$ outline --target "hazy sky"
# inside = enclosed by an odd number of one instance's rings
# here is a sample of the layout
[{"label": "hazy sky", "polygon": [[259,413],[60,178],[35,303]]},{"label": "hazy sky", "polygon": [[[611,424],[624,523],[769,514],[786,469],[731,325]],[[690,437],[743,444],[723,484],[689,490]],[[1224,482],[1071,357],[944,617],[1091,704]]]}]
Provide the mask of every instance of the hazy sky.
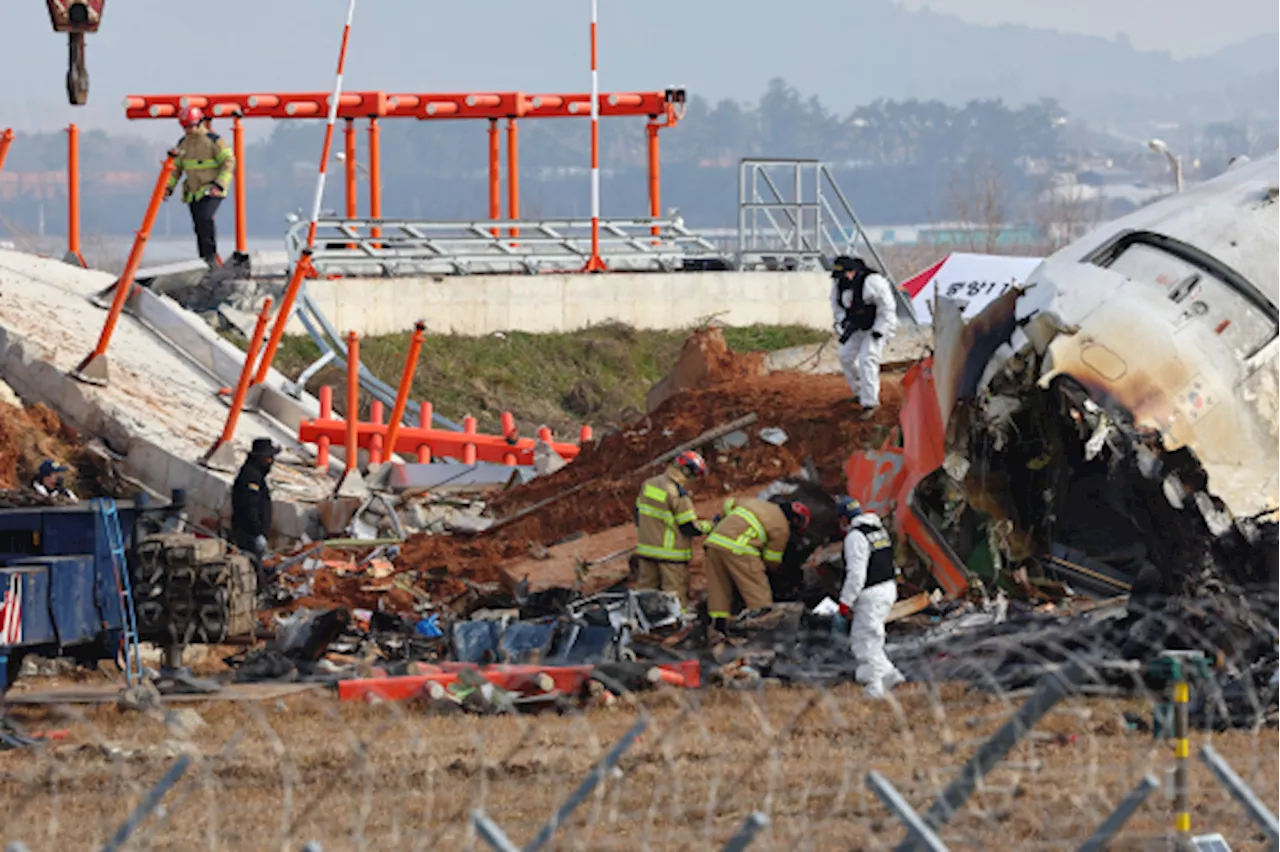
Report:
[{"label": "hazy sky", "polygon": [[1119,32],[1126,32],[1135,48],[1148,51],[1167,50],[1178,58],[1207,54],[1227,45],[1264,33],[1275,32],[1280,26],[1280,5],[1274,0],[1217,0],[1213,2],[1198,0],[926,0],[896,0],[900,5],[913,10],[925,7],[975,23],[990,25],[1009,23],[1112,38]]},{"label": "hazy sky", "polygon": [[[84,126],[139,131],[167,138],[173,131],[154,122],[125,123],[120,104],[125,93],[329,90],[347,0],[108,0],[102,32],[89,36],[90,105],[73,109],[64,100],[65,37],[52,33],[44,0],[0,0],[0,126],[48,130],[75,120]],[[856,38],[875,37],[857,25],[886,19],[884,0],[601,0],[601,79],[605,90],[654,89],[677,83],[709,98],[758,96],[769,77],[790,75],[830,60],[831,51],[856,50]],[[358,3],[347,69],[347,87],[393,91],[585,91],[589,86],[586,0],[362,0]],[[981,24],[1021,24],[1110,38],[1123,30],[1139,50],[1168,50],[1179,56],[1209,53],[1230,43],[1279,29],[1277,0],[929,0],[929,9]],[[874,90],[876,81],[863,78],[856,96],[847,79],[827,75],[822,101],[844,109]],[[250,123],[251,138],[271,129],[268,122]],[[923,0],[898,0],[906,9],[920,9]],[[886,75],[901,76],[901,69],[885,68]]]}]

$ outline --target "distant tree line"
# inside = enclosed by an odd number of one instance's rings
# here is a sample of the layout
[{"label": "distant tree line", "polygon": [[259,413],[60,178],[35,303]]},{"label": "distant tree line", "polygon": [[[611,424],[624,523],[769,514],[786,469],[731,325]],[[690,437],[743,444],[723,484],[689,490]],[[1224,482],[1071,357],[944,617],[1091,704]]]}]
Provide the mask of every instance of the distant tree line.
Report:
[{"label": "distant tree line", "polygon": [[[834,164],[842,188],[866,223],[909,224],[952,218],[956,174],[981,170],[1000,173],[1003,207],[1015,217],[1043,185],[1045,174],[1082,152],[1064,136],[1071,125],[1063,108],[1051,98],[1014,108],[998,100],[977,100],[958,107],[935,101],[876,101],[842,116],[826,109],[817,97],[804,97],[782,79],[774,79],[756,104],[692,97],[680,126],[662,132],[662,211],[675,207],[692,227],[732,227],[736,222],[739,159],[744,157],[815,158]],[[382,123],[383,216],[412,218],[475,219],[487,217],[487,143],[485,122],[389,120]],[[520,127],[521,213],[526,218],[588,215],[589,124],[579,119],[524,120]],[[288,213],[309,208],[324,127],[323,121],[277,122],[269,138],[248,147],[247,156],[250,233],[264,236],[282,234]],[[83,232],[125,234],[137,227],[161,152],[152,144],[93,131],[82,135]],[[603,215],[638,216],[647,215],[646,144],[643,119],[607,119],[602,122]],[[44,205],[45,233],[59,233],[64,226],[65,201],[57,187],[46,188],[46,198],[7,195],[0,178],[0,239],[9,231],[35,231]],[[61,169],[65,164],[65,134],[22,137],[11,148],[4,173]],[[1206,130],[1206,143],[1228,151],[1233,145],[1259,143],[1226,123]],[[344,209],[341,161],[331,160],[324,207],[336,212]],[[130,172],[148,175],[140,186],[106,176]],[[367,163],[366,138],[362,123],[356,160]],[[367,212],[368,187],[361,173],[360,213]],[[506,158],[504,134],[502,211],[506,214]]]}]

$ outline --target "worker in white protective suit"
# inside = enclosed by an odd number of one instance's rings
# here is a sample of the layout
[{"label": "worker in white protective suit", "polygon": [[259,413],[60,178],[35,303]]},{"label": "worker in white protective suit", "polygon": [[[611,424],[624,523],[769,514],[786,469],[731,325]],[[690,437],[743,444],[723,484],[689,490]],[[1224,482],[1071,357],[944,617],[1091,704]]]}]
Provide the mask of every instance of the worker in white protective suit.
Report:
[{"label": "worker in white protective suit", "polygon": [[886,278],[857,257],[839,256],[833,262],[831,299],[835,329],[839,339],[838,357],[850,389],[863,409],[863,419],[870,419],[878,408],[880,388],[880,365],[885,345],[897,330],[897,312],[892,287]]},{"label": "worker in white protective suit", "polygon": [[897,598],[897,574],[890,537],[876,514],[863,512],[856,500],[844,497],[839,508],[848,527],[844,542],[845,577],[839,600],[840,615],[851,620],[850,647],[857,663],[855,679],[864,686],[867,697],[880,698],[905,679],[885,654],[885,622]]}]

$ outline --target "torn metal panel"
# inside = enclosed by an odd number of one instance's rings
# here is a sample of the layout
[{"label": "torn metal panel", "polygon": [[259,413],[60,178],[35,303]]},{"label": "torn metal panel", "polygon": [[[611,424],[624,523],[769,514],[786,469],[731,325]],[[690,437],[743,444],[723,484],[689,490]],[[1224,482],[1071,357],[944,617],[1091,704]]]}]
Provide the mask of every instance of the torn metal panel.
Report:
[{"label": "torn metal panel", "polygon": [[1009,342],[1016,328],[1015,316],[1018,299],[1024,290],[1013,287],[992,302],[970,322],[963,319],[964,304],[946,297],[939,297],[934,317],[934,359],[933,378],[943,430],[947,430],[951,414],[959,401],[972,399],[996,351]]},{"label": "torn metal panel", "polygon": [[1111,595],[1150,565],[1173,586],[1194,594],[1207,580],[1275,583],[1275,523],[1258,521],[1278,504],[1278,346],[1276,205],[1269,190],[1279,159],[1271,156],[1257,168],[1237,170],[1201,190],[1166,200],[1112,223],[1048,258],[1029,276],[1027,290],[1007,294],[966,324],[957,305],[941,300],[935,316],[935,387],[945,431],[944,481],[913,494],[922,511],[971,568],[984,564],[997,580],[1003,569],[1034,565]]},{"label": "torn metal panel", "polygon": [[934,361],[927,359],[912,366],[903,379],[903,401],[899,416],[899,443],[892,436],[877,450],[857,451],[850,456],[845,468],[848,492],[867,509],[889,519],[898,538],[923,561],[948,597],[960,597],[968,587],[967,573],[962,562],[915,497],[917,486],[944,463],[944,432],[935,389]]}]

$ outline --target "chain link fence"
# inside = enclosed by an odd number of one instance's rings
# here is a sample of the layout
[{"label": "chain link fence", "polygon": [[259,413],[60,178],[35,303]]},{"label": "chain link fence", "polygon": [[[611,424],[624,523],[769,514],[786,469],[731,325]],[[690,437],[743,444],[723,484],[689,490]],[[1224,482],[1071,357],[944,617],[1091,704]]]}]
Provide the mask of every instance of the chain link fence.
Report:
[{"label": "chain link fence", "polygon": [[[476,715],[423,697],[401,702],[339,701],[328,686],[258,684],[226,690],[225,700],[170,701],[157,710],[129,711],[105,704],[19,704],[22,694],[45,687],[38,680],[12,694],[11,714],[30,733],[66,730],[38,746],[0,753],[0,791],[7,808],[0,834],[10,849],[325,849],[787,849],[1166,849],[1180,838],[1220,834],[1232,850],[1274,849],[1278,756],[1274,690],[1247,688],[1244,713],[1229,674],[1257,664],[1257,659],[1152,656],[1145,662],[1101,658],[1076,636],[1048,641],[1030,629],[1002,633],[1006,659],[980,676],[955,667],[990,658],[990,639],[955,630],[942,649],[920,645],[932,628],[893,624],[889,649],[912,680],[876,702],[853,683],[785,683],[768,675],[776,644],[720,671],[709,659],[704,689],[660,688],[632,693],[615,685],[616,701],[565,699],[535,714]],[[1254,628],[1275,638],[1274,614]],[[1006,677],[1014,661],[1040,670]],[[1201,619],[1192,638],[1210,635]],[[746,651],[719,648],[722,660]]]}]

